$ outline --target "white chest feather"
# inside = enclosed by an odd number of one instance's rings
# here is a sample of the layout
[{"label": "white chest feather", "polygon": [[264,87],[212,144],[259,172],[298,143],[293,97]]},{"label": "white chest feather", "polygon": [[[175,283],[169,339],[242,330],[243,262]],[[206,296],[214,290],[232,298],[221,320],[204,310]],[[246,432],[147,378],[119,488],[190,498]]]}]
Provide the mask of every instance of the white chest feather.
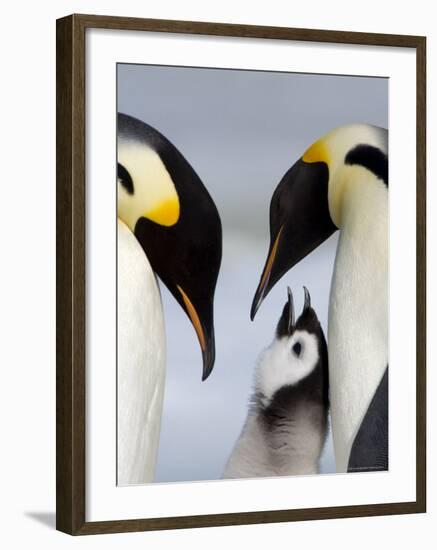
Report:
[{"label": "white chest feather", "polygon": [[165,332],[160,293],[155,276],[143,251],[135,237],[123,222],[119,221],[118,226],[118,353],[117,392],[118,406],[118,449],[117,480],[119,485],[141,484],[153,481],[159,438],[165,376]]},{"label": "white chest feather", "polygon": [[352,443],[366,411],[388,363],[388,195],[385,186],[365,169],[356,167],[354,188],[344,197],[342,227],[338,246],[330,298],[328,341],[332,424],[337,466],[337,471],[342,472],[346,471]]}]

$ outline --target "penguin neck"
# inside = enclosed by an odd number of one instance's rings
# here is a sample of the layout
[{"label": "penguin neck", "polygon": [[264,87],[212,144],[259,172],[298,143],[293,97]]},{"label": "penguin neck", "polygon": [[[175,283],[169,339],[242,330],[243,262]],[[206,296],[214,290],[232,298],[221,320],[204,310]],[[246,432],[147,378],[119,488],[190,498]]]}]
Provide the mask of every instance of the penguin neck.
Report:
[{"label": "penguin neck", "polygon": [[[353,167],[354,177],[343,185],[341,209],[339,213],[341,218],[340,233],[334,272],[334,282],[341,281],[343,288],[338,290],[344,294],[348,292],[349,298],[338,305],[349,310],[354,309],[358,313],[361,308],[368,309],[385,310],[387,302],[388,268],[388,195],[386,186],[365,168]],[[355,322],[361,321],[358,314]]]},{"label": "penguin neck", "polygon": [[341,206],[341,224],[330,298],[328,342],[331,386],[332,420],[338,471],[346,471],[351,446],[368,406],[388,364],[388,195],[386,186],[365,168],[354,167],[354,177],[343,183]]}]

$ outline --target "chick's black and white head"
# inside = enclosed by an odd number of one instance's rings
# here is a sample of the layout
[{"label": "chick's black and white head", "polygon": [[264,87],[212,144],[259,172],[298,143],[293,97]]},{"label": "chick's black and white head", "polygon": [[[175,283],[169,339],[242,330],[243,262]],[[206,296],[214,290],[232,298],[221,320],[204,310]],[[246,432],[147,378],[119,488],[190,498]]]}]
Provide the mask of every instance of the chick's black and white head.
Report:
[{"label": "chick's black and white head", "polygon": [[321,397],[327,399],[327,373],[328,363],[327,346],[323,331],[316,313],[312,307],[308,290],[304,286],[305,298],[303,310],[297,321],[295,320],[293,296],[288,287],[288,300],[285,304],[276,329],[275,337],[272,343],[262,354],[258,365],[256,380],[256,390],[263,406],[268,406],[279,392],[287,388],[302,386],[306,384],[305,389],[315,390]]}]

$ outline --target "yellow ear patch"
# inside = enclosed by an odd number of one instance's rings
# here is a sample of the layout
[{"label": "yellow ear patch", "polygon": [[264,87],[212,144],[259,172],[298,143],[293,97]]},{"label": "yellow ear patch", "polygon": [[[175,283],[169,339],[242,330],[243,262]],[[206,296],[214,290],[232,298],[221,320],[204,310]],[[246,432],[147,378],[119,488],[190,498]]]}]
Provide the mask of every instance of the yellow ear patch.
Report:
[{"label": "yellow ear patch", "polygon": [[312,145],[307,150],[304,154],[302,158],[303,161],[309,163],[320,162],[324,162],[329,164],[329,155],[327,147],[323,140],[318,140]]},{"label": "yellow ear patch", "polygon": [[175,196],[164,200],[152,209],[144,213],[144,217],[160,225],[169,227],[177,223],[179,219],[180,213],[180,206],[179,201],[177,196]]},{"label": "yellow ear patch", "polygon": [[180,215],[180,206],[179,197],[174,183],[166,167],[157,152],[144,144],[127,142],[119,144],[118,153],[118,162],[123,165],[130,175],[134,186],[134,193],[130,194],[118,183],[118,216],[134,231],[136,224],[140,218],[145,218],[160,225],[170,227],[178,222]]}]

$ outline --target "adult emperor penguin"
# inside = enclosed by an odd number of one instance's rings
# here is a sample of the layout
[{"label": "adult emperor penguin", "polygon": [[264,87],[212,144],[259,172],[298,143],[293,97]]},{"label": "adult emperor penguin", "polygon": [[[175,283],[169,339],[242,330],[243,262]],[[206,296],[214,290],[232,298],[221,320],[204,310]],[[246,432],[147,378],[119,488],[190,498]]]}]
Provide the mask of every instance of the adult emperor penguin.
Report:
[{"label": "adult emperor penguin", "polygon": [[320,457],[326,437],[328,421],[328,357],[326,341],[317,316],[311,305],[309,293],[305,287],[305,301],[302,313],[295,323],[293,297],[288,287],[288,300],[283,309],[272,344],[260,355],[255,378],[255,388],[244,427],[227,463],[224,474],[224,478],[264,477],[318,473]]},{"label": "adult emperor penguin", "polygon": [[338,472],[351,471],[383,470],[388,468],[388,131],[374,126],[358,124],[336,128],[314,143],[284,176],[273,194],[270,206],[270,229],[271,241],[266,263],[252,304],[251,315],[252,320],[262,301],[275,284],[283,275],[336,231],[340,231],[330,295],[328,337],[332,425],[337,468]]},{"label": "adult emperor penguin", "polygon": [[143,122],[125,114],[118,114],[118,323],[118,456],[117,479],[119,485],[139,484],[153,481],[159,438],[165,375],[165,334],[162,306],[156,275],[161,279],[188,316],[197,334],[203,357],[202,381],[207,378],[213,369],[215,354],[213,318],[213,298],[222,256],[222,233],[220,217],[211,197],[192,167],[172,143],[156,130]]}]

